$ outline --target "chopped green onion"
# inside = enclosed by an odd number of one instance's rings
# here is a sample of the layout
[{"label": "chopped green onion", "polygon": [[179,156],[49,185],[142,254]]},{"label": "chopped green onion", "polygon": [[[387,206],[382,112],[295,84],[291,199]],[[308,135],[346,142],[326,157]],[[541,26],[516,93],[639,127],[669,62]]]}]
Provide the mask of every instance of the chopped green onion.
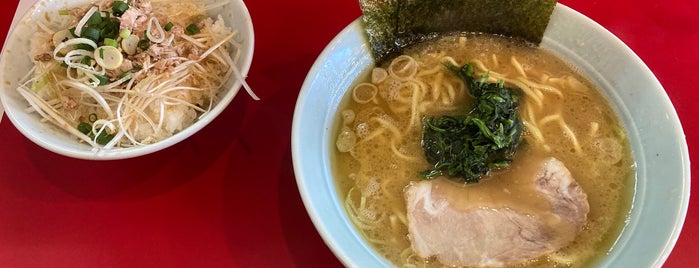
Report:
[{"label": "chopped green onion", "polygon": [[164,27],[165,32],[166,31],[170,31],[174,25],[172,22],[168,22]]},{"label": "chopped green onion", "polygon": [[109,38],[105,38],[104,41],[104,45],[108,46],[117,47],[118,47],[118,42],[116,40]]},{"label": "chopped green onion", "polygon": [[186,27],[185,32],[189,35],[193,35],[199,33],[200,31],[199,27],[195,24],[191,24]]},{"label": "chopped green onion", "polygon": [[130,71],[126,71],[121,74],[120,75],[119,77],[120,79],[132,74]]},{"label": "chopped green onion", "polygon": [[91,26],[90,26],[82,29],[81,37],[83,38],[87,38],[97,43],[100,38],[100,30]]},{"label": "chopped green onion", "polygon": [[97,121],[98,118],[96,113],[91,113],[88,117],[88,121],[91,123],[95,123],[93,122]]},{"label": "chopped green onion", "polygon": [[90,124],[83,122],[82,122],[78,124],[77,129],[82,133],[86,135],[87,135],[92,131],[92,127]]},{"label": "chopped green onion", "polygon": [[124,52],[129,55],[133,55],[136,54],[136,51],[138,47],[138,44],[140,40],[138,36],[136,35],[130,35],[130,36],[121,40],[121,45],[123,52]]},{"label": "chopped green onion", "polygon": [[119,22],[115,20],[116,21],[109,21],[104,24],[100,31],[101,36],[104,38],[109,38],[116,39],[120,32],[119,31],[120,24]]},{"label": "chopped green onion", "polygon": [[94,57],[96,62],[99,66],[103,67],[108,70],[114,70],[121,66],[123,62],[123,56],[121,52],[118,48],[111,46],[105,46],[98,47],[98,51],[94,52]]},{"label": "chopped green onion", "polygon": [[112,9],[114,15],[118,17],[120,17],[125,11],[129,9],[129,5],[126,3],[122,1],[114,1],[114,3]]},{"label": "chopped green onion", "polygon": [[84,56],[81,61],[81,63],[86,65],[90,65],[90,60],[91,62],[92,58],[88,56]]},{"label": "chopped green onion", "polygon": [[144,51],[148,49],[150,46],[150,41],[146,39],[143,39],[139,41],[137,45],[138,47],[139,48]]},{"label": "chopped green onion", "polygon": [[97,136],[96,141],[97,143],[101,145],[105,145],[111,141],[114,137],[113,135],[109,134],[106,133],[106,130],[104,130]]},{"label": "chopped green onion", "polygon": [[200,14],[196,16],[195,19],[198,20],[203,20],[207,18],[209,16],[207,16],[203,14]]},{"label": "chopped green onion", "polygon": [[59,10],[58,13],[60,15],[70,15],[71,13],[71,11],[69,10]]},{"label": "chopped green onion", "polygon": [[75,49],[81,49],[89,51],[94,51],[94,48],[91,46],[87,44],[81,43],[82,44],[78,44],[74,45]]},{"label": "chopped green onion", "polygon": [[94,12],[87,21],[86,25],[91,26],[97,26],[101,24],[102,22],[102,18],[99,12]]},{"label": "chopped green onion", "polygon": [[102,86],[107,84],[108,80],[109,79],[105,76],[97,74],[95,74],[95,76],[99,81],[100,82],[99,85]]},{"label": "chopped green onion", "polygon": [[128,29],[125,28],[121,30],[119,34],[119,37],[123,38],[121,39],[125,39],[127,38],[131,35],[131,31]]}]

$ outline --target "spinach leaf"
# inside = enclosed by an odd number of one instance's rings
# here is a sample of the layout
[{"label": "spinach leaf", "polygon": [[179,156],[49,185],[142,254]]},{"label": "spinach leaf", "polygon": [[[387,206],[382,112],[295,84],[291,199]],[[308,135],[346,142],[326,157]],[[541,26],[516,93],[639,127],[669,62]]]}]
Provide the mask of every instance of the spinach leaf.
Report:
[{"label": "spinach leaf", "polygon": [[461,178],[468,183],[478,182],[480,178],[494,168],[498,169],[507,167],[513,158],[520,140],[522,129],[522,124],[517,108],[519,104],[518,97],[512,89],[505,88],[503,82],[487,83],[487,74],[475,80],[473,66],[469,64],[459,67],[447,63],[446,67],[461,79],[469,89],[469,93],[476,98],[474,107],[468,115],[460,115],[424,118],[422,145],[427,159],[434,167],[423,172],[423,177],[429,179],[444,175],[451,177]]}]

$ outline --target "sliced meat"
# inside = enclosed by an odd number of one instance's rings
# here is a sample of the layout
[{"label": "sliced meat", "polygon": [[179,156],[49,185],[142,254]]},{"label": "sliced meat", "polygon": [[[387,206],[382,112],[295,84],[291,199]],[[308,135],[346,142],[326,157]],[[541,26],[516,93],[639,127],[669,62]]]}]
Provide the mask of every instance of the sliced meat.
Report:
[{"label": "sliced meat", "polygon": [[589,211],[589,204],[587,201],[587,195],[573,178],[570,172],[561,161],[554,158],[550,158],[543,162],[541,170],[535,181],[536,189],[544,195],[548,199],[552,206],[554,214],[573,223],[578,228],[582,227]]},{"label": "sliced meat", "polygon": [[[445,178],[413,183],[406,188],[407,211],[409,235],[414,251],[423,258],[434,256],[441,264],[457,266],[502,266],[520,263],[554,251],[571,242],[584,223],[589,209],[586,195],[563,164],[554,158],[548,158],[537,164],[537,168],[531,170],[530,178],[521,184],[528,187],[517,187],[479,194],[477,187],[455,183]],[[529,193],[512,194],[513,190],[530,191]]]},{"label": "sliced meat", "polygon": [[142,33],[147,27],[147,23],[148,19],[152,16],[152,7],[150,1],[137,0],[130,2],[130,8],[128,9],[118,18],[120,22],[120,29],[128,29],[135,33]]}]

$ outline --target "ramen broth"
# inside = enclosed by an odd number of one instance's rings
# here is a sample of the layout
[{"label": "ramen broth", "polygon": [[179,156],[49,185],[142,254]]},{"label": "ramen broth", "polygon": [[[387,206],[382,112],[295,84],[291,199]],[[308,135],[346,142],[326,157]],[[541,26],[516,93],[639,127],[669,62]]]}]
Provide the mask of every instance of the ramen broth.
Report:
[{"label": "ramen broth", "polygon": [[[505,87],[519,88],[520,100],[519,112],[524,125],[522,140],[510,168],[492,171],[478,183],[464,186],[477,204],[463,204],[459,206],[497,205],[526,209],[527,204],[516,203],[512,200],[526,200],[540,207],[542,200],[534,198],[527,199],[532,187],[518,183],[532,178],[522,178],[544,157],[555,157],[563,162],[587,194],[590,208],[586,223],[571,244],[549,255],[523,263],[523,267],[549,267],[556,265],[579,267],[591,266],[610,250],[620,233],[630,209],[634,185],[634,163],[626,133],[613,109],[599,91],[573,67],[545,50],[503,37],[487,35],[455,35],[441,37],[410,48],[401,56],[375,70],[356,83],[357,87],[349,90],[341,103],[337,113],[335,129],[338,138],[334,139],[331,152],[333,171],[339,195],[353,224],[378,253],[396,266],[441,267],[434,259],[423,260],[413,252],[408,235],[403,189],[409,182],[421,180],[421,172],[430,168],[421,147],[422,119],[426,115],[468,114],[473,101],[463,83],[444,67],[443,62],[448,61],[458,66],[468,63],[475,64],[476,77],[488,73],[489,81],[505,80]],[[499,192],[500,199],[489,198]]]}]

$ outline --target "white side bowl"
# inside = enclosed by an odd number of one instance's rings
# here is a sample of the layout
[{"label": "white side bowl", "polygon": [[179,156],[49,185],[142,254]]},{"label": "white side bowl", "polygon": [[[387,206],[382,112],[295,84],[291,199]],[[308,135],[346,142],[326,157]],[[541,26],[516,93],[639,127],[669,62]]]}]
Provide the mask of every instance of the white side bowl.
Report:
[{"label": "white side bowl", "polygon": [[[225,84],[224,88],[219,94],[219,102],[206,114],[190,126],[170,137],[154,144],[129,148],[117,148],[95,152],[90,145],[82,143],[62,130],[49,123],[42,123],[38,114],[24,112],[28,105],[26,101],[16,90],[19,80],[27,74],[32,67],[32,63],[28,54],[29,41],[36,28],[32,21],[37,20],[46,20],[42,15],[46,12],[55,12],[59,10],[91,3],[93,0],[40,0],[35,2],[27,13],[21,18],[7,38],[0,60],[0,99],[7,115],[10,120],[21,133],[40,146],[59,154],[80,159],[97,160],[122,159],[140,156],[161,150],[177,143],[189,137],[207,125],[225,109],[239,91],[241,84],[234,76]],[[246,6],[242,0],[231,0],[229,4],[210,10],[209,15],[215,17],[220,14],[228,26],[239,31],[236,40],[241,43],[241,53],[240,58],[236,66],[244,78],[247,74],[251,65],[254,47],[254,34],[252,22]],[[203,0],[207,3],[216,3],[221,1],[213,0]]]},{"label": "white side bowl", "polygon": [[[675,110],[663,88],[648,68],[633,51],[607,30],[583,15],[559,3],[555,9],[541,45],[576,66],[601,89],[616,110],[628,133],[637,167],[636,188],[633,207],[626,226],[608,256],[598,263],[600,267],[660,267],[668,257],[680,233],[688,207],[690,188],[690,163],[684,134]],[[325,242],[344,264],[351,267],[383,267],[392,266],[384,258],[376,254],[351,224],[345,212],[333,181],[329,156],[333,141],[332,128],[336,110],[345,92],[362,72],[373,66],[369,45],[364,33],[362,21],[358,19],[349,25],[332,40],[313,65],[303,85],[297,101],[292,130],[292,154],[298,187],[309,215]]]}]

